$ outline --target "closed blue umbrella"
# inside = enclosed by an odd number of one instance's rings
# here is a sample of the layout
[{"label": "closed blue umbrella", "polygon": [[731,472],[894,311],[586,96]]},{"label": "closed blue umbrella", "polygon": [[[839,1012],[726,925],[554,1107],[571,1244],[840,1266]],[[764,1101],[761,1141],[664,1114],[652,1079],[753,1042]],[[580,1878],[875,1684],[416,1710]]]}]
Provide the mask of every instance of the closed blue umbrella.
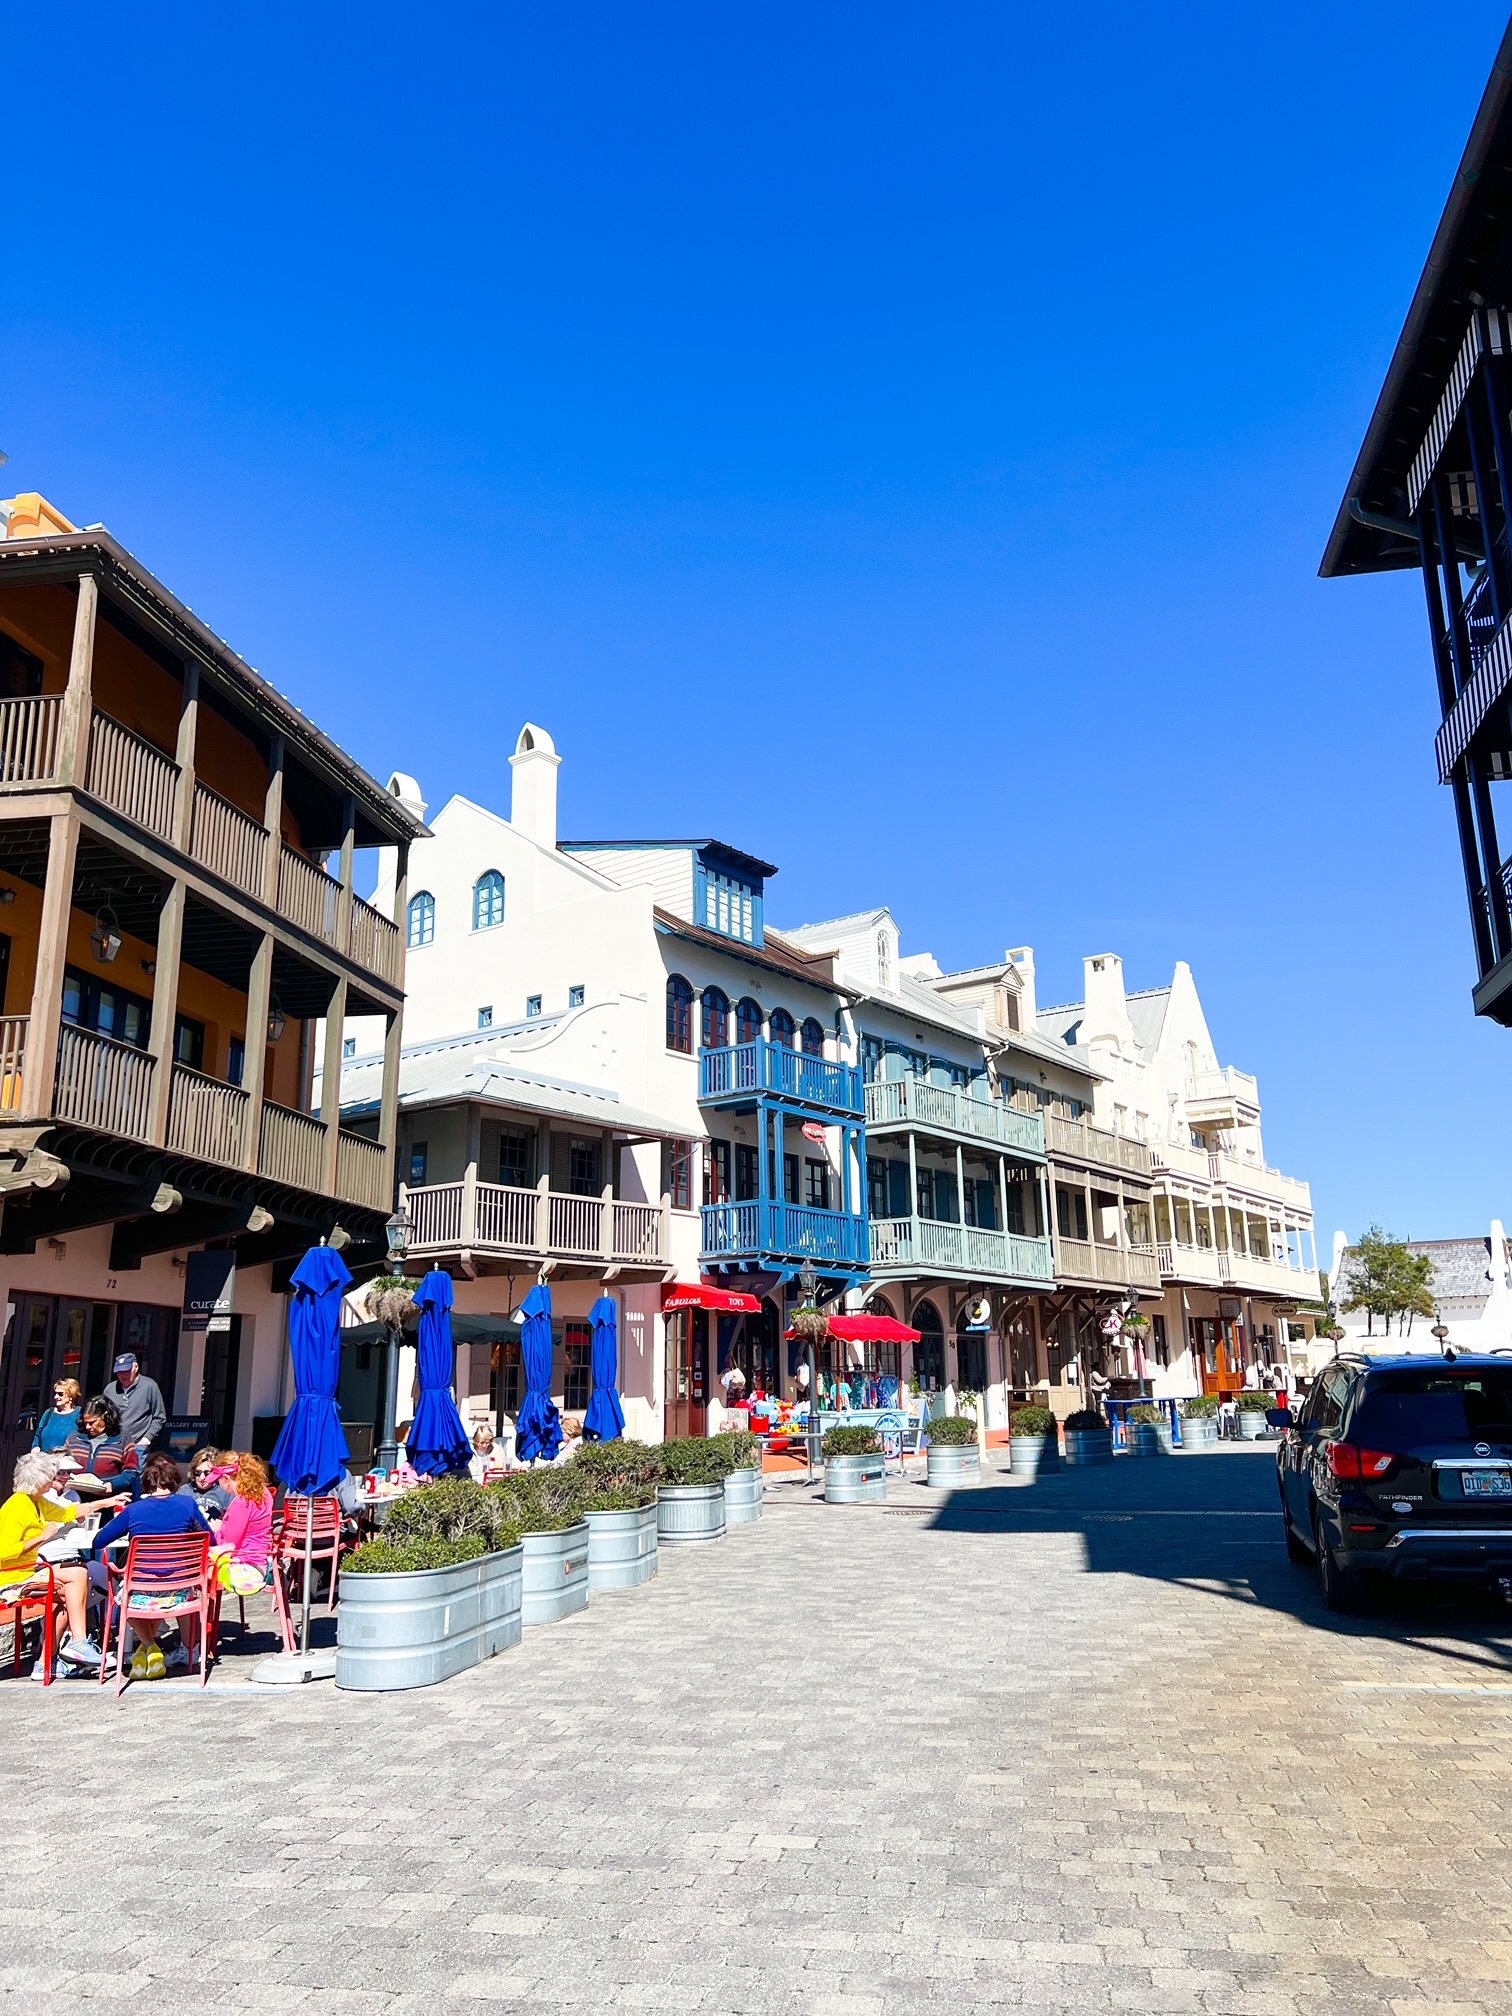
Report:
[{"label": "closed blue umbrella", "polygon": [[422,1475],[438,1476],[465,1472],[473,1450],[454,1400],[455,1351],[450,1318],[454,1290],[450,1276],[438,1269],[428,1273],[414,1299],[420,1314],[417,1360],[420,1394],[407,1443],[409,1462]]},{"label": "closed blue umbrella", "polygon": [[289,1492],[299,1495],[316,1494],[334,1489],[350,1453],[337,1412],[336,1395],[340,1365],[340,1298],[353,1279],[339,1253],[328,1246],[310,1248],[291,1277],[293,1299],[289,1313],[290,1351],[295,1380],[295,1399],[271,1456],[271,1465]]},{"label": "closed blue umbrella", "polygon": [[521,1352],[525,1389],[516,1421],[516,1451],[522,1461],[554,1458],[562,1440],[559,1412],[551,1397],[552,1360],[551,1299],[549,1285],[542,1284],[531,1290],[523,1305]]},{"label": "closed blue umbrella", "polygon": [[617,1389],[617,1310],[612,1298],[604,1295],[596,1301],[590,1313],[592,1328],[591,1360],[593,1388],[584,1420],[583,1439],[608,1441],[622,1437],[625,1426],[625,1418]]}]

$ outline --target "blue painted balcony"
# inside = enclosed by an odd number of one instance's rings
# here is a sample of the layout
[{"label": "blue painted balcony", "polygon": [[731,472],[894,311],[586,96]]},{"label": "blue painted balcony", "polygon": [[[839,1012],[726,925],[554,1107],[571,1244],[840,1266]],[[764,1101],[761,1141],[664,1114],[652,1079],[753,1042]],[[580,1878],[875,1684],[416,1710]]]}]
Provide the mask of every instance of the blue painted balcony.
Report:
[{"label": "blue painted balcony", "polygon": [[761,1039],[699,1053],[699,1102],[725,1108],[747,1107],[763,1099],[783,1100],[820,1114],[860,1118],[864,1110],[863,1079],[859,1067],[832,1061]]},{"label": "blue painted balcony", "polygon": [[808,1258],[818,1267],[865,1268],[869,1258],[869,1227],[865,1217],[840,1211],[758,1200],[702,1206],[702,1258],[708,1262],[756,1262],[799,1263]]}]

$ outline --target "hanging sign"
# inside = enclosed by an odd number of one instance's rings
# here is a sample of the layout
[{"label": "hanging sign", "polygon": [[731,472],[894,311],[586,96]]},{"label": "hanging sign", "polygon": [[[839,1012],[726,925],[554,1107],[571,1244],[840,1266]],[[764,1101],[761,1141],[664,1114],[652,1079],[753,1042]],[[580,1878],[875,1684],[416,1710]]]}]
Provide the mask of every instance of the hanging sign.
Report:
[{"label": "hanging sign", "polygon": [[973,1297],[968,1300],[965,1311],[968,1331],[976,1332],[991,1330],[992,1306],[990,1298],[984,1294]]},{"label": "hanging sign", "polygon": [[804,1138],[812,1143],[821,1145],[825,1143],[827,1130],[822,1124],[810,1121],[803,1123],[801,1130]]},{"label": "hanging sign", "polygon": [[1116,1312],[1106,1318],[1101,1325],[1102,1334],[1112,1337],[1120,1334],[1123,1326],[1122,1319]]},{"label": "hanging sign", "polygon": [[189,1253],[187,1263],[182,1320],[182,1329],[191,1332],[228,1330],[234,1297],[236,1258],[234,1247]]}]

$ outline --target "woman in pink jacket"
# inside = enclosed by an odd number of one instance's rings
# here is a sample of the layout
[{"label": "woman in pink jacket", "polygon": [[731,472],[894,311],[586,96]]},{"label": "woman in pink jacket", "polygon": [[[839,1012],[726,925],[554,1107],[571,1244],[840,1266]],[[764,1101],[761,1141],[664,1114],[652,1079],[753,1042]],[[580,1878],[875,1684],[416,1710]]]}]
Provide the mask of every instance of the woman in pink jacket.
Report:
[{"label": "woman in pink jacket", "polygon": [[245,1597],[263,1587],[272,1551],[274,1498],[267,1469],[256,1456],[244,1452],[236,1456],[234,1473],[222,1477],[233,1488],[233,1498],[216,1528],[217,1575],[222,1589]]}]

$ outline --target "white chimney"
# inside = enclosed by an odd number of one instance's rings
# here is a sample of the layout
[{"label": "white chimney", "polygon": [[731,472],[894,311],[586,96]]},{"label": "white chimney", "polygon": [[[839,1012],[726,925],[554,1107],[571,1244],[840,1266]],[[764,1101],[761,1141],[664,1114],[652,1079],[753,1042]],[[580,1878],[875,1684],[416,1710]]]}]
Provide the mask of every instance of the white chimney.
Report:
[{"label": "white chimney", "polygon": [[515,754],[509,759],[513,773],[510,824],[518,831],[544,848],[555,850],[557,842],[557,771],[560,761],[549,733],[529,722],[521,730]]},{"label": "white chimney", "polygon": [[1079,1040],[1089,1047],[1104,1043],[1119,1051],[1133,1036],[1126,1009],[1122,961],[1116,954],[1093,955],[1084,959],[1084,1007]]},{"label": "white chimney", "polygon": [[1004,961],[1013,965],[1023,985],[1020,1000],[1021,1028],[1031,1032],[1035,1030],[1037,1018],[1036,970],[1033,949],[1027,946],[1007,949]]}]

